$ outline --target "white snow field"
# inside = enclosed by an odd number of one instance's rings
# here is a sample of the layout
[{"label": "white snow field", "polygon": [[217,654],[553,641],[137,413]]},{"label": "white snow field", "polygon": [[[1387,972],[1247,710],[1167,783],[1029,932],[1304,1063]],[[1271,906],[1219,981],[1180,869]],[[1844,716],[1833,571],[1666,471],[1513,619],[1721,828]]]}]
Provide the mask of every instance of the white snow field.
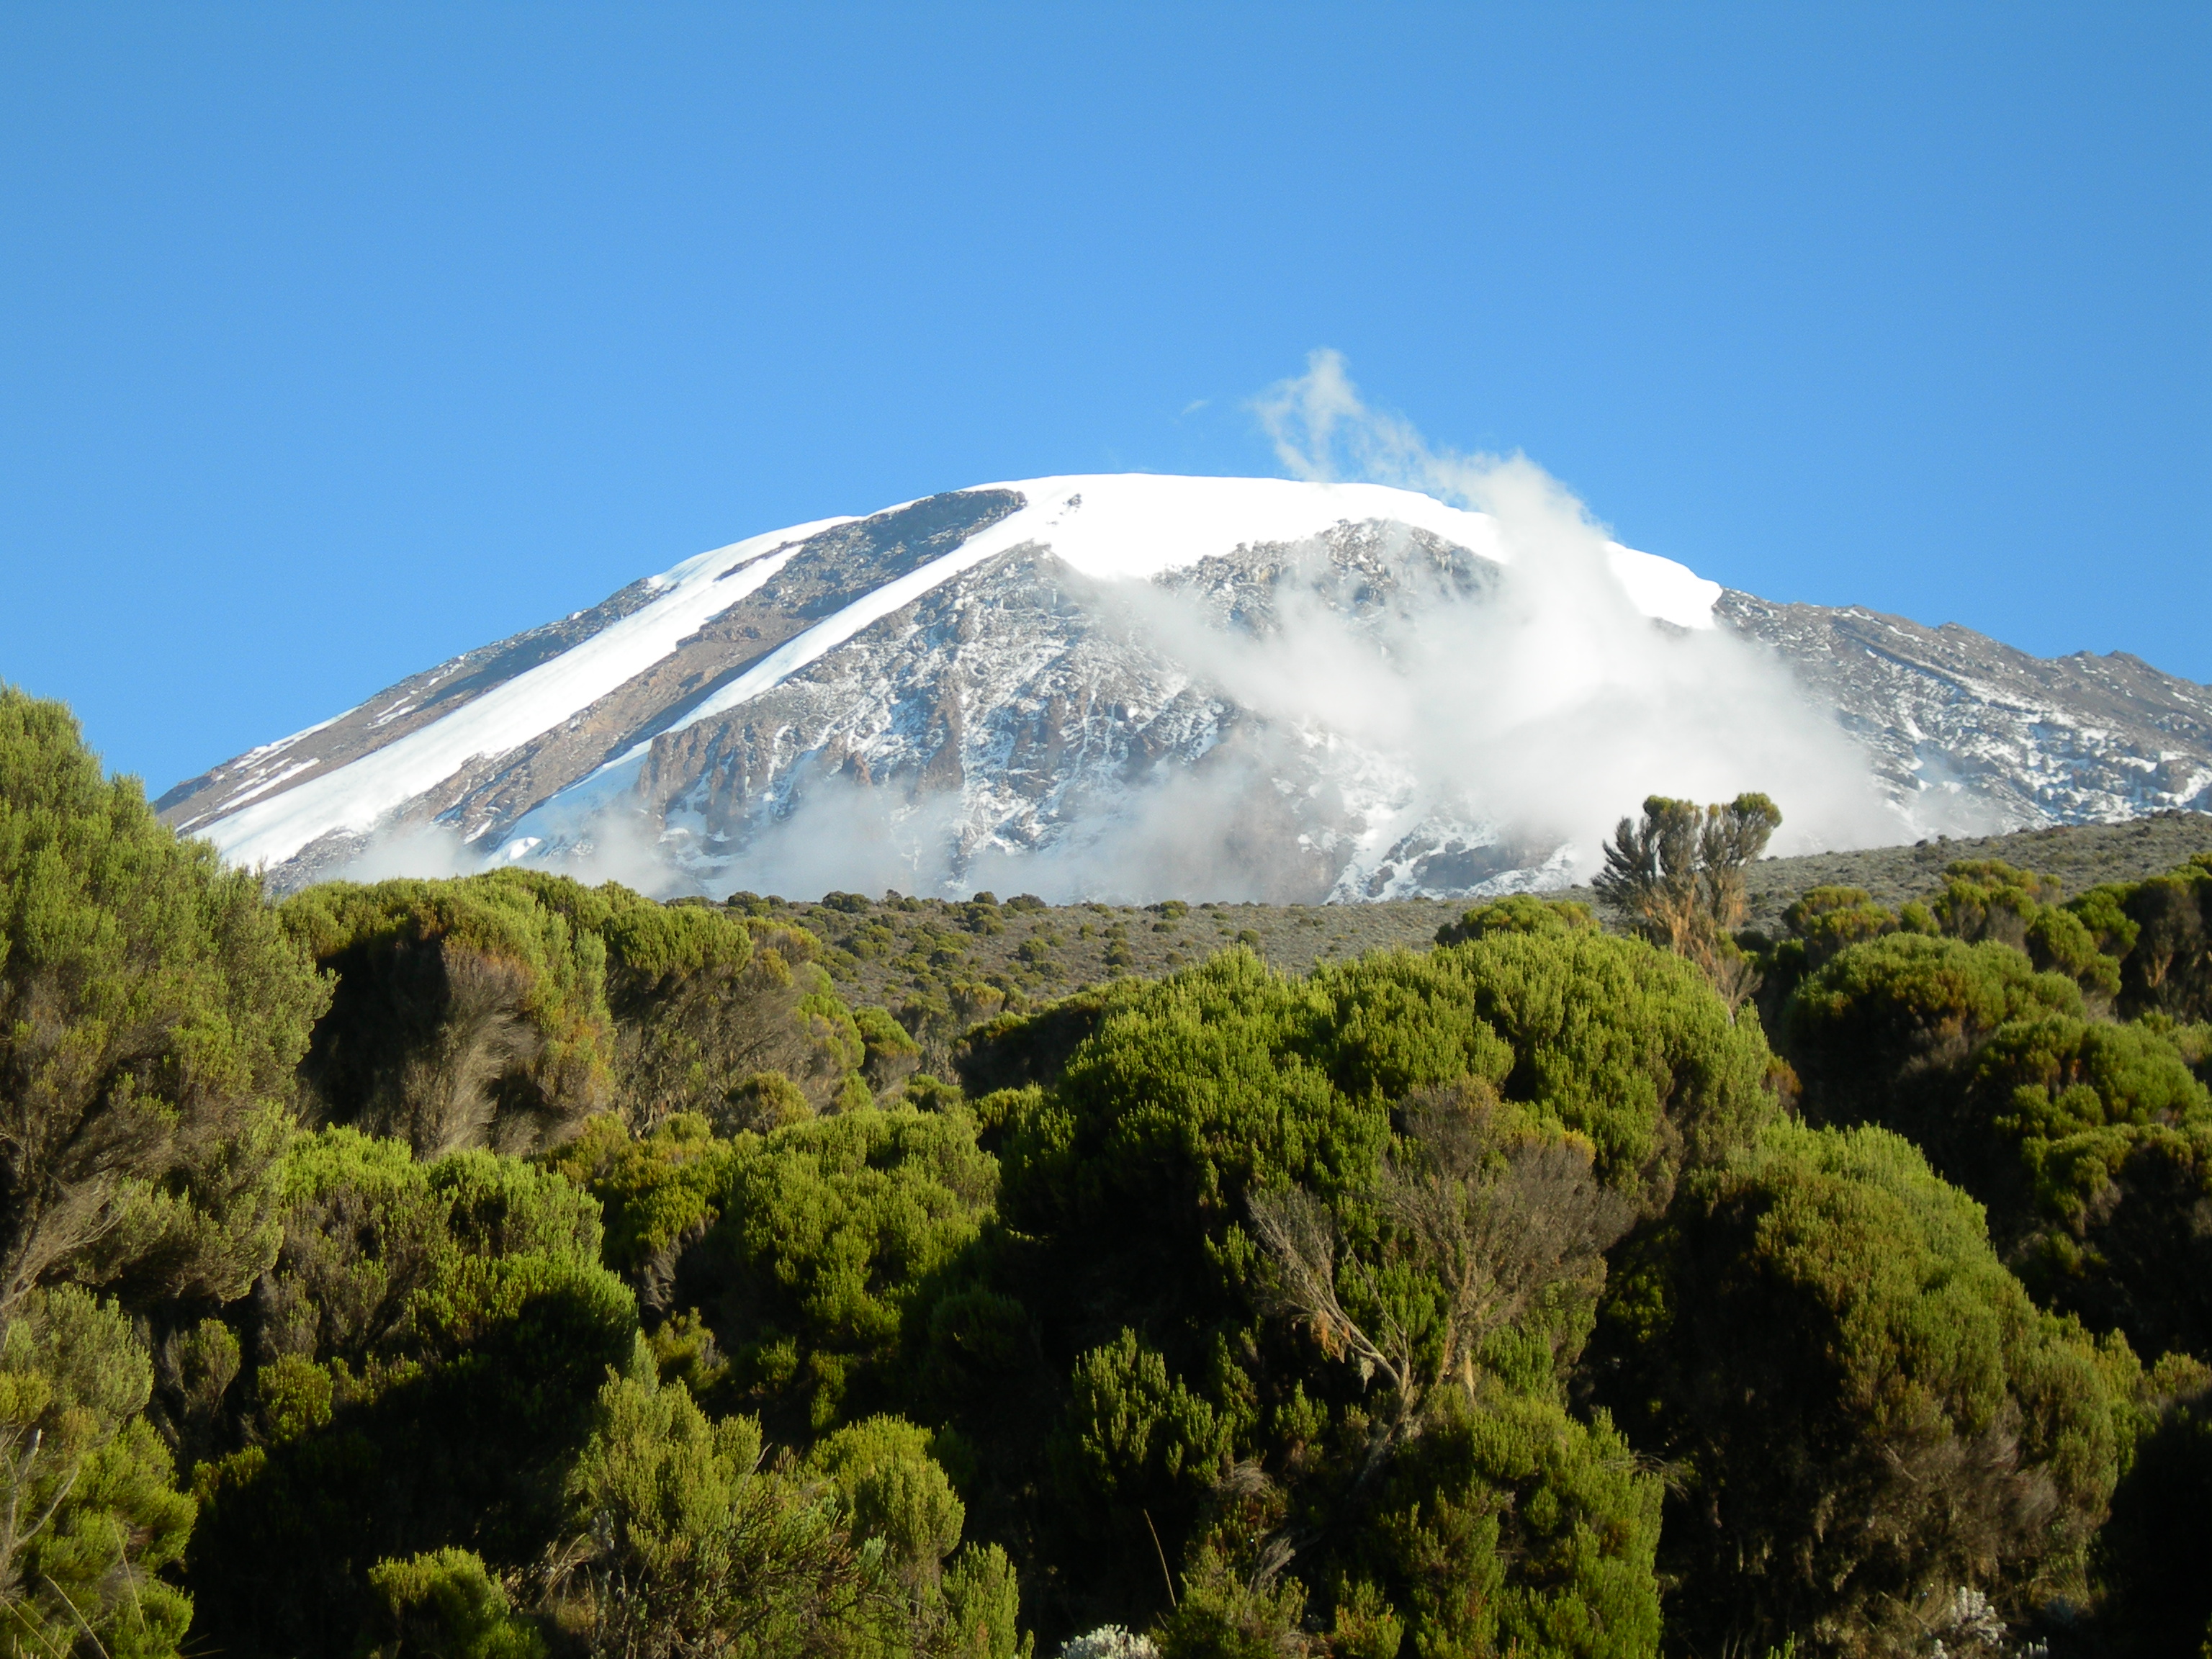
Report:
[{"label": "white snow field", "polygon": [[552,730],[672,653],[684,637],[766,582],[807,538],[849,520],[832,518],[790,527],[691,557],[653,580],[665,594],[561,654],[504,683],[424,727],[280,795],[230,811],[197,830],[232,865],[278,864],[323,835],[337,830],[366,830],[392,810],[434,788],[475,758],[497,756]]},{"label": "white snow field", "polygon": [[[932,562],[872,590],[781,646],[688,714],[674,731],[739,707],[958,574],[1024,544],[1048,548],[1077,571],[1097,580],[1139,580],[1253,544],[1304,541],[1343,522],[1394,521],[1425,530],[1501,564],[1512,555],[1492,520],[1418,493],[1372,484],[1133,474],[1060,476],[974,487],[1019,491],[1027,504]],[[279,793],[236,804],[196,829],[233,865],[279,864],[332,831],[362,832],[476,763],[501,756],[556,729],[668,655],[714,617],[765,584],[808,538],[854,519],[840,516],[786,527],[688,559],[653,580],[661,595],[599,633],[390,744]],[[1721,587],[1679,563],[1611,544],[1611,573],[1641,613],[1687,629],[1711,629]],[[562,795],[590,795],[637,764],[647,745],[641,744]]]}]

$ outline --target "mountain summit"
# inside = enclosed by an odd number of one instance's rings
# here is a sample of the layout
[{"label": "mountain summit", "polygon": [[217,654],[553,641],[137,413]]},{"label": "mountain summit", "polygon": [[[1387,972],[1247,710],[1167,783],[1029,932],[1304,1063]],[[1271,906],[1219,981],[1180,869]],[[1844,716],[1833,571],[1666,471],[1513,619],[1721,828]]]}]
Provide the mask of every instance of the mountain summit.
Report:
[{"label": "mountain summit", "polygon": [[986,880],[1075,895],[1373,898],[1557,884],[1587,866],[1607,817],[1652,790],[1769,787],[1812,842],[1863,844],[1938,829],[2006,829],[2212,804],[2212,692],[2123,655],[2037,660],[1954,625],[1934,630],[1864,611],[1770,605],[1618,544],[1558,503],[1477,514],[1383,485],[1102,474],[989,484],[756,536],[629,585],[597,606],[418,673],[350,710],[180,783],[157,803],[167,822],[290,888],[331,874],[543,863],[677,890],[879,885],[966,890]]}]

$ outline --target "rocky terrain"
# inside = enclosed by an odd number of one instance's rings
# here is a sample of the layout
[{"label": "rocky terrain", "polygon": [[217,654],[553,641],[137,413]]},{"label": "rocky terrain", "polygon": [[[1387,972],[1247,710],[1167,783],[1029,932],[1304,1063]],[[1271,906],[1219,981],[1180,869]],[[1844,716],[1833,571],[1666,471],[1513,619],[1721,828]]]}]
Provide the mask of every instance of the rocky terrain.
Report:
[{"label": "rocky terrain", "polygon": [[[1521,556],[1491,520],[1378,486],[1128,475],[990,485],[752,538],[625,587],[599,606],[425,672],[330,720],[180,782],[157,803],[166,818],[287,890],[353,870],[369,848],[421,847],[424,874],[523,860],[673,892],[892,884],[945,896],[991,883],[1043,891],[1297,901],[1437,899],[1563,884],[1595,849],[1512,827],[1512,799],[1472,805],[1465,782],[1330,706],[1328,650],[1351,642],[1376,663],[1406,661],[1438,618],[1484,614]],[[2212,806],[2212,691],[2123,655],[2037,659],[1953,624],[1935,629],[1862,610],[1776,605],[1705,582],[1676,563],[1609,545],[1607,588],[1567,603],[1622,612],[1693,653],[1722,634],[1752,642],[1776,672],[1773,692],[1733,690],[1737,704],[1787,700],[1790,684],[1862,753],[1896,832],[2043,827]],[[1499,698],[1496,685],[1477,701],[1430,692],[1435,730],[1478,737]],[[1291,641],[1287,666],[1238,650]],[[1680,786],[1664,772],[1621,793]]]},{"label": "rocky terrain", "polygon": [[2212,809],[2212,689],[2164,673],[2126,653],[2038,659],[1954,623],[1934,629],[1863,609],[1773,604],[1729,590],[1715,608],[1725,624],[1775,650],[1797,678],[1874,757],[1878,774],[1900,793],[1948,783],[2011,825],[2081,823],[2173,808]]}]

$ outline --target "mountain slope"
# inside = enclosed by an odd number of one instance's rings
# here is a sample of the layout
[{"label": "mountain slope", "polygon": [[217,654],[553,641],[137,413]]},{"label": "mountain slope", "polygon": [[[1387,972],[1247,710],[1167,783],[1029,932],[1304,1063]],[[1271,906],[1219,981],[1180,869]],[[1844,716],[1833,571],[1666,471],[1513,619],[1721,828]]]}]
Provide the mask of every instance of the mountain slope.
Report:
[{"label": "mountain slope", "polygon": [[[1609,544],[1580,523],[1507,523],[1382,486],[1106,475],[993,484],[751,538],[626,587],[598,607],[419,674],[335,719],[181,783],[159,803],[167,820],[294,887],[406,836],[415,860],[528,860],[712,892],[781,877],[793,890],[870,882],[946,890],[1008,864],[1040,872],[1039,890],[1298,898],[1413,896],[1562,881],[1589,861],[1591,807],[1553,775],[1615,749],[1584,793],[1622,806],[1651,787],[1723,787],[1726,756],[1705,752],[1765,733],[1764,781],[1833,742],[1826,770],[1863,769],[1890,821],[1832,812],[1827,841],[1893,840],[1900,828],[2008,828],[2212,803],[2212,694],[2124,658],[2034,660],[1966,632],[1728,594],[1677,564]],[[1792,699],[1778,662],[1866,753],[1776,712]],[[1662,755],[1634,724],[1664,707]]]}]

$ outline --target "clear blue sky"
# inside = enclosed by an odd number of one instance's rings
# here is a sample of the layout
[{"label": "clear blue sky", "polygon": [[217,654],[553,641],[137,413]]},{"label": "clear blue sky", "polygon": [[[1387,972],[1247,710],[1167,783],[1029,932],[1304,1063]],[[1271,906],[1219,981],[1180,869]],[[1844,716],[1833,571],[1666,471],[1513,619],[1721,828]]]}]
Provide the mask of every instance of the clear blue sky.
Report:
[{"label": "clear blue sky", "polygon": [[13,6],[0,13],[0,677],[73,702],[110,762],[161,787],[453,653],[590,603],[638,575],[757,530],[994,478],[1073,471],[1275,471],[1248,401],[1323,345],[1343,351],[1364,392],[1444,446],[1525,451],[1571,484],[1624,538],[1755,592],[1961,622],[2040,653],[2121,648],[2212,681],[2212,7],[1503,6],[846,8]]}]

